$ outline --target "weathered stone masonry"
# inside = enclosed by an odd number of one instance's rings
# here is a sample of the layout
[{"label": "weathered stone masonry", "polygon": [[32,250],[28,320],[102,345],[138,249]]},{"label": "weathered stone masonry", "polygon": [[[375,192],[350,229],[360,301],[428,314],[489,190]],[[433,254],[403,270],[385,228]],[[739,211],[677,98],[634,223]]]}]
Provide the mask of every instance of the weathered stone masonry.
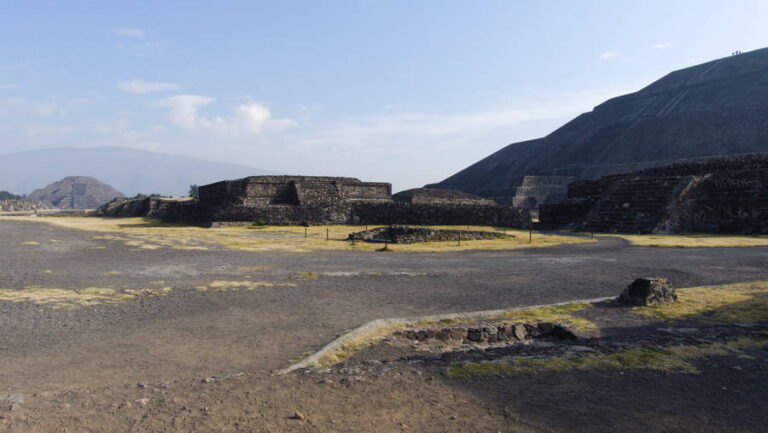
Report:
[{"label": "weathered stone masonry", "polygon": [[504,206],[464,193],[441,190],[413,190],[392,196],[390,183],[364,182],[354,178],[294,176],[257,176],[240,179],[199,186],[199,198],[195,201],[173,201],[165,199],[151,199],[116,202],[104,206],[101,211],[104,215],[125,216],[146,216],[169,221],[199,222],[229,225],[239,223],[261,222],[269,224],[371,224],[454,225],[493,225],[509,227],[523,227],[528,221],[527,211]]},{"label": "weathered stone masonry", "polygon": [[219,182],[199,187],[199,205],[201,214],[206,221],[261,221],[271,224],[299,224],[303,223],[326,224],[342,224],[348,222],[351,207],[356,203],[389,201],[391,193],[391,184],[364,182],[354,178],[329,177],[281,176],[257,176],[236,180]]},{"label": "weathered stone masonry", "polygon": [[768,233],[768,153],[686,162],[624,174],[608,176],[592,181],[579,181],[568,186],[568,202],[540,207],[540,220],[544,225],[555,226],[567,224],[595,231],[639,233],[690,232],[729,233]]}]

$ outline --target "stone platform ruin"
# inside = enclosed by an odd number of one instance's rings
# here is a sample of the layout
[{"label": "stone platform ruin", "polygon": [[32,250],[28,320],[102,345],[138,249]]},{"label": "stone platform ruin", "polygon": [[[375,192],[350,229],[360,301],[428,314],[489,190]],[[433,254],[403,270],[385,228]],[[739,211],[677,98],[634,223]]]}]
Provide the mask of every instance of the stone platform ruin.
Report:
[{"label": "stone platform ruin", "polygon": [[768,233],[768,153],[698,160],[623,174],[608,176],[596,180],[574,182],[568,186],[568,198],[564,203],[539,206],[539,217],[542,224],[549,227],[568,226],[599,232],[638,233],[704,232],[709,233]]}]

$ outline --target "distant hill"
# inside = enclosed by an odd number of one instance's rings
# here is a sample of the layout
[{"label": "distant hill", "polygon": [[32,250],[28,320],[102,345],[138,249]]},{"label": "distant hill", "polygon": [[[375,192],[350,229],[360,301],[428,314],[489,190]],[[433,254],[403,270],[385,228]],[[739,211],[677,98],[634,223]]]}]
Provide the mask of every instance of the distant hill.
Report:
[{"label": "distant hill", "polygon": [[40,149],[0,155],[0,190],[6,190],[16,194],[24,194],[65,177],[74,175],[89,176],[101,180],[127,195],[131,196],[137,193],[157,193],[176,196],[186,195],[190,184],[204,184],[226,179],[232,179],[255,175],[272,174],[268,171],[243,165],[214,162],[180,156],[119,147],[101,147],[99,148],[58,148]]},{"label": "distant hill", "polygon": [[92,177],[76,176],[71,176],[48,185],[43,188],[35,190],[28,195],[27,199],[37,201],[59,209],[93,209],[116,198],[124,198],[124,195],[110,186]]},{"label": "distant hill", "polygon": [[577,179],[588,179],[610,174],[662,165],[694,158],[763,152],[768,152],[768,48],[724,58],[673,72],[637,92],[612,99],[579,116],[546,137],[512,144],[440,182],[427,187],[454,189],[504,201],[512,197],[526,175],[552,175],[573,176]]}]

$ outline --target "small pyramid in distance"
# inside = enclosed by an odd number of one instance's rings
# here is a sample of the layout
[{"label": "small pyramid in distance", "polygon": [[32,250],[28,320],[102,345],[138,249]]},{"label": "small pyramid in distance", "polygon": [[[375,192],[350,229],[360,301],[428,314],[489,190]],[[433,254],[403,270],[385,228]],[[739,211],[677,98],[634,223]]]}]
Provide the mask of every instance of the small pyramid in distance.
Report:
[{"label": "small pyramid in distance", "polygon": [[124,198],[125,196],[111,186],[100,181],[92,177],[82,176],[69,176],[36,190],[29,194],[27,199],[39,201],[50,205],[59,209],[93,209],[116,198]]}]

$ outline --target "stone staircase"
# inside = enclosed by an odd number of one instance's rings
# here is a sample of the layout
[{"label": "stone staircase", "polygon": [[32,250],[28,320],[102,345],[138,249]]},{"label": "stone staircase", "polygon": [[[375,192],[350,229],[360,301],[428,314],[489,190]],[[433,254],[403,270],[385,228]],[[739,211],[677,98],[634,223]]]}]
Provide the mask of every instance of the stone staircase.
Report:
[{"label": "stone staircase", "polygon": [[621,180],[612,186],[590,212],[586,220],[585,229],[597,232],[632,233],[653,233],[663,221],[667,215],[671,205],[675,203],[679,195],[692,180],[690,176],[669,176],[667,177],[638,177]]}]

